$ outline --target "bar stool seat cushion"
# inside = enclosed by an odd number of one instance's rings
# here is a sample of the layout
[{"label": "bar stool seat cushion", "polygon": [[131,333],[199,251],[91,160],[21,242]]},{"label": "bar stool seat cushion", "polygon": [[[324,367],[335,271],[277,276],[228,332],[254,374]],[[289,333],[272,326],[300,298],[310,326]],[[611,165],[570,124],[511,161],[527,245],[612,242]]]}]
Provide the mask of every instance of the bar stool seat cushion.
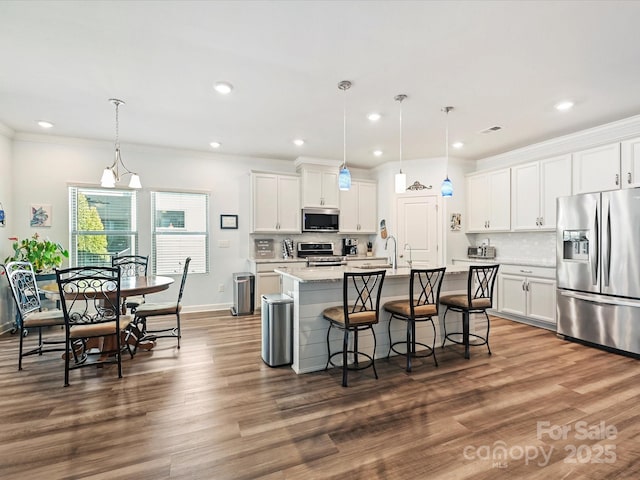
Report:
[{"label": "bar stool seat cushion", "polygon": [[64,325],[64,313],[60,310],[48,310],[44,311],[39,311],[28,314],[24,320],[24,328],[30,328],[55,325]]},{"label": "bar stool seat cushion", "polygon": [[[377,323],[376,311],[365,311],[363,312],[349,313],[349,321],[351,325],[366,324],[373,324]],[[337,323],[345,325],[344,310],[344,306],[336,306],[334,307],[329,307],[323,311],[323,316],[328,319]],[[351,312],[351,307],[348,308]]]},{"label": "bar stool seat cushion", "polygon": [[[396,300],[385,303],[383,307],[386,311],[406,317],[411,317],[411,308],[409,299],[404,299],[402,300]],[[436,304],[415,305],[414,310],[416,317],[431,316],[437,316],[438,313]]]},{"label": "bar stool seat cushion", "polygon": [[[440,297],[440,303],[455,307],[462,308],[466,309],[469,308],[468,303],[468,298],[467,294],[462,294],[460,295],[448,295]],[[472,299],[472,304],[471,308],[491,308],[492,304],[490,298],[478,298],[476,299]]]}]

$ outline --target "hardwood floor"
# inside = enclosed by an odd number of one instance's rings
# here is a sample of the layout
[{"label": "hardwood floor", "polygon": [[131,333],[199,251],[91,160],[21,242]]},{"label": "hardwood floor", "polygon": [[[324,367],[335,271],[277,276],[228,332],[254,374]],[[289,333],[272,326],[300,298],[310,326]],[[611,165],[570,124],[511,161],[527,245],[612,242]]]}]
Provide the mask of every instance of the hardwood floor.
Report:
[{"label": "hardwood floor", "polygon": [[[413,374],[405,373],[403,357],[377,361],[379,380],[373,378],[371,369],[349,374],[350,387],[341,388],[339,370],[298,375],[288,368],[269,368],[260,359],[260,317],[185,317],[182,347],[178,352],[172,339],[160,339],[156,348],[124,362],[122,379],[118,379],[115,367],[79,369],[71,372],[71,387],[63,388],[63,363],[58,353],[25,358],[23,372],[17,372],[17,336],[0,336],[0,479],[179,479],[472,479],[640,479],[640,368],[638,360],[559,340],[554,333],[493,317],[490,341],[493,355],[489,357],[485,347],[471,348],[471,360],[464,360],[460,345],[437,350],[440,366],[435,368],[431,358],[415,361]],[[593,434],[601,438],[585,438],[585,429]],[[562,438],[561,427],[569,429]]]}]

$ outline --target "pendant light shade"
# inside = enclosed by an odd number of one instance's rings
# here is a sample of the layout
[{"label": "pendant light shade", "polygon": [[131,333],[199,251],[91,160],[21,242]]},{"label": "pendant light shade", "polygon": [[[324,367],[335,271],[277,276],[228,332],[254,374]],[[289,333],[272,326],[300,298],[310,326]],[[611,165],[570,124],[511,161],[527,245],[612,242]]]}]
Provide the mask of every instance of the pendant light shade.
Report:
[{"label": "pendant light shade", "polygon": [[402,170],[402,104],[403,100],[407,98],[407,95],[399,94],[394,97],[394,100],[398,101],[400,105],[399,126],[400,138],[399,161],[400,165],[399,172],[395,176],[395,193],[406,193],[406,174]]},{"label": "pendant light shade", "polygon": [[445,136],[446,154],[445,167],[446,177],[441,186],[441,195],[444,197],[453,197],[453,185],[451,181],[448,176],[449,150],[449,139],[448,116],[449,112],[454,108],[451,106],[447,106],[442,108],[442,111],[445,112],[446,118],[446,131]]},{"label": "pendant light shade", "polygon": [[[122,160],[121,156],[119,140],[119,106],[125,104],[125,101],[113,98],[108,100],[115,105],[116,113],[115,117],[116,123],[115,154],[113,164],[105,168],[102,175],[100,184],[104,188],[115,188],[117,182],[126,175],[131,175],[129,183],[129,188],[138,189],[142,188],[140,178],[136,173],[134,173],[127,169]],[[119,170],[121,167],[123,171],[121,175]]]},{"label": "pendant light shade", "polygon": [[346,165],[346,91],[352,86],[352,82],[344,80],[338,84],[338,88],[344,92],[345,92],[343,104],[343,164],[339,174],[338,182],[339,186],[339,190],[346,191],[350,190],[351,186],[351,175]]}]

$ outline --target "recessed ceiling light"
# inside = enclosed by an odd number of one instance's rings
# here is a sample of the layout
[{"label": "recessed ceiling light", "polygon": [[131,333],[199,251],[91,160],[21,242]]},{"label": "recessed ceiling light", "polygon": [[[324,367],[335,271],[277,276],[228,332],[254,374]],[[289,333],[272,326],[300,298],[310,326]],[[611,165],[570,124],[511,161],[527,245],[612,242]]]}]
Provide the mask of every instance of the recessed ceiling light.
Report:
[{"label": "recessed ceiling light", "polygon": [[374,152],[373,150],[373,155],[378,157],[383,155],[383,151],[381,150],[375,150]]},{"label": "recessed ceiling light", "polygon": [[571,101],[564,101],[557,103],[555,106],[556,110],[561,111],[566,111],[571,109],[574,105],[575,104]]},{"label": "recessed ceiling light", "polygon": [[221,145],[221,143],[217,142],[216,143],[215,141],[210,143],[210,146],[215,149],[219,148]]},{"label": "recessed ceiling light", "polygon": [[381,118],[381,114],[374,112],[372,113],[370,113],[367,117],[371,122],[375,122],[379,120]]},{"label": "recessed ceiling light", "polygon": [[226,82],[217,82],[214,87],[215,90],[219,93],[225,95],[229,94],[233,89],[233,87],[230,83]]},{"label": "recessed ceiling light", "polygon": [[54,126],[53,123],[47,121],[41,120],[39,121],[37,121],[37,123],[41,128],[48,129],[53,127]]},{"label": "recessed ceiling light", "polygon": [[305,141],[302,139],[294,139],[293,142],[296,146],[301,146],[305,144]]},{"label": "recessed ceiling light", "polygon": [[460,149],[463,148],[464,144],[463,142],[459,141],[452,143],[452,147],[456,149]]}]

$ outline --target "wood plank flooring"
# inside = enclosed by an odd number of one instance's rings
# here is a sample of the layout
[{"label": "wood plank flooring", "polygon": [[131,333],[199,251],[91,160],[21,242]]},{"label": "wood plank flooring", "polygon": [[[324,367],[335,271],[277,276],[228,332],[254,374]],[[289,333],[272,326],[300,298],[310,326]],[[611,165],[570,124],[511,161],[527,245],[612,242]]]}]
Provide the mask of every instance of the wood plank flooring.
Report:
[{"label": "wood plank flooring", "polygon": [[[25,358],[23,372],[17,372],[17,336],[0,336],[0,479],[21,479],[384,479],[640,479],[640,365],[638,360],[563,341],[552,332],[492,317],[491,357],[484,347],[471,348],[471,360],[465,360],[460,345],[437,350],[440,366],[436,368],[430,358],[415,361],[413,374],[405,373],[403,357],[377,361],[379,380],[374,380],[371,370],[349,374],[349,388],[341,388],[339,370],[298,375],[288,368],[270,368],[260,360],[260,317],[196,316],[184,318],[182,348],[178,351],[171,339],[160,339],[156,348],[124,362],[122,379],[118,379],[115,367],[81,369],[71,372],[71,387],[63,388],[63,365],[59,352]],[[603,423],[609,432],[597,432]]]}]

